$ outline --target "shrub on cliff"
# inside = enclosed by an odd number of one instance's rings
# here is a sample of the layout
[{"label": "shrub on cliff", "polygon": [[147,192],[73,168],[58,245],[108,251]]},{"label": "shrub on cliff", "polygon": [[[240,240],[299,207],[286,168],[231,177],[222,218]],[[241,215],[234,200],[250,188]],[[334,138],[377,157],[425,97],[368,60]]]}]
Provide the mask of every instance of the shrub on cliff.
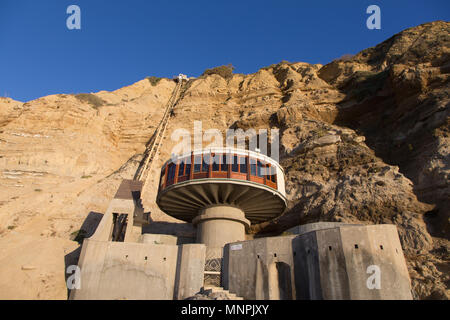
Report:
[{"label": "shrub on cliff", "polygon": [[202,74],[201,76],[205,76],[215,74],[219,75],[225,79],[229,79],[232,78],[234,69],[236,69],[230,64],[226,65],[220,66],[205,70]]},{"label": "shrub on cliff", "polygon": [[83,102],[88,103],[95,109],[96,109],[104,105],[105,105],[106,101],[105,101],[99,97],[95,96],[97,95],[91,94],[81,93],[74,96],[80,101]]},{"label": "shrub on cliff", "polygon": [[146,79],[153,85],[151,86],[156,86],[157,84],[162,78],[153,76],[148,77]]}]

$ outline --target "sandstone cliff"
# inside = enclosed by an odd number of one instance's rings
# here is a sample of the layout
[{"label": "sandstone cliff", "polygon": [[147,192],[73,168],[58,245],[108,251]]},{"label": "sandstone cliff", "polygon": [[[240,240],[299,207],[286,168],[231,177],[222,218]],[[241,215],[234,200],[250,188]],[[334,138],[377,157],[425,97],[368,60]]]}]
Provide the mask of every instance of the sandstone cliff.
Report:
[{"label": "sandstone cliff", "polygon": [[[161,164],[168,159],[176,141],[172,141],[171,135],[177,127],[193,131],[193,121],[202,121],[203,130],[214,128],[224,131],[229,128],[279,128],[281,145],[280,162],[285,170],[289,206],[284,215],[273,221],[253,226],[251,232],[255,236],[280,234],[295,224],[318,221],[335,221],[365,223],[393,223],[397,225],[409,268],[416,298],[448,299],[450,214],[449,155],[449,117],[450,23],[437,21],[403,31],[375,47],[364,50],[355,56],[338,59],[325,66],[284,62],[264,68],[251,75],[236,74],[227,79],[215,74],[189,81],[175,109],[160,153],[155,162],[143,195],[145,210],[151,211],[152,223],[146,229],[192,236],[193,228],[162,213],[154,203]],[[85,224],[86,216],[102,217],[122,178],[132,178],[141,160],[145,147],[161,118],[176,82],[166,79],[155,82],[145,79],[130,86],[111,92],[76,95],[64,94],[45,97],[24,103],[0,97],[0,298],[49,299],[66,299],[64,266],[75,261],[80,246],[74,239],[82,228],[87,236],[93,227]]]}]

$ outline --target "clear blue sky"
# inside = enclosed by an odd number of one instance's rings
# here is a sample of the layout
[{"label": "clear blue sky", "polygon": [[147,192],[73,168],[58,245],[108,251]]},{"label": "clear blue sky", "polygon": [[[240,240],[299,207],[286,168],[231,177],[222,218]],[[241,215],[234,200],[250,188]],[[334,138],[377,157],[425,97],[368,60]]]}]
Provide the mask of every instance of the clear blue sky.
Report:
[{"label": "clear blue sky", "polygon": [[[263,67],[283,60],[325,64],[336,58],[348,53],[353,54],[379,43],[406,28],[436,20],[450,20],[450,0],[430,0],[426,1],[402,0],[377,1],[353,0],[330,1],[318,0],[307,1],[297,0],[258,1],[248,0],[186,0],[182,1],[154,0],[0,0],[0,96],[6,95],[16,100],[27,101],[49,94],[91,92],[102,90],[114,90],[149,76],[170,77],[181,72],[193,76],[199,76],[206,68],[232,63],[238,73],[252,73]],[[373,3],[381,7],[382,30],[367,30],[366,25],[366,8]],[[68,30],[66,26],[66,8],[74,3],[81,8],[81,30]]]}]

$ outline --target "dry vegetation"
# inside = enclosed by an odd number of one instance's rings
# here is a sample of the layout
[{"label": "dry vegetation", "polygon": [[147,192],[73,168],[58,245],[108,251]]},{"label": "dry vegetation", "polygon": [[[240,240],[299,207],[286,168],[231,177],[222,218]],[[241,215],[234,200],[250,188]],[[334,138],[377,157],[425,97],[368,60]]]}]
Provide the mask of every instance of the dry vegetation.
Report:
[{"label": "dry vegetation", "polygon": [[235,68],[230,64],[226,65],[220,66],[205,70],[202,74],[201,76],[204,76],[216,74],[221,76],[222,77],[227,80],[233,77],[233,72]]},{"label": "dry vegetation", "polygon": [[151,86],[156,86],[158,83],[162,78],[153,76],[148,77],[146,79],[153,85]]},{"label": "dry vegetation", "polygon": [[106,104],[106,103],[107,102],[93,94],[90,94],[83,93],[75,95],[76,98],[82,102],[88,103],[95,109],[96,109]]}]

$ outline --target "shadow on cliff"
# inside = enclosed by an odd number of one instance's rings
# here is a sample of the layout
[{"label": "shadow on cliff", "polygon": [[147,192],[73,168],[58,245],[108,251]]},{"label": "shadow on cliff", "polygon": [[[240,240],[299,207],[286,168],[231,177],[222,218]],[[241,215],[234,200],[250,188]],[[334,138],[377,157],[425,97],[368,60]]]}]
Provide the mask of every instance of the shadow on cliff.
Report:
[{"label": "shadow on cliff", "polygon": [[[66,284],[68,279],[72,274],[67,274],[67,267],[74,265],[78,265],[79,258],[81,253],[82,246],[84,239],[92,236],[95,232],[104,214],[95,212],[90,212],[84,221],[77,235],[75,236],[74,241],[76,241],[81,245],[77,249],[69,253],[64,257],[65,263],[65,269],[64,271]],[[70,298],[70,291],[71,290],[67,289],[67,297]]]},{"label": "shadow on cliff", "polygon": [[[399,93],[395,91],[391,83],[397,80],[389,74],[389,69],[374,75],[375,84],[365,79],[364,85],[350,81],[348,85],[339,89],[347,96],[343,103],[337,104],[339,112],[333,124],[350,128],[366,138],[365,143],[375,154],[379,158],[386,164],[399,167],[399,171],[407,178],[413,182],[413,192],[419,201],[435,207],[429,211],[423,212],[427,230],[433,236],[449,238],[449,226],[447,222],[450,215],[442,195],[439,191],[442,187],[438,182],[425,179],[420,173],[428,158],[438,153],[439,141],[434,135],[433,130],[424,125],[423,129],[402,138],[402,132],[409,132],[410,128],[422,123],[421,117],[423,112],[419,112],[415,109],[419,105],[423,108],[432,110],[437,102],[428,100],[419,103],[418,92],[413,91],[410,97],[411,102],[408,109],[399,104]],[[416,101],[412,100],[415,96]]]}]

